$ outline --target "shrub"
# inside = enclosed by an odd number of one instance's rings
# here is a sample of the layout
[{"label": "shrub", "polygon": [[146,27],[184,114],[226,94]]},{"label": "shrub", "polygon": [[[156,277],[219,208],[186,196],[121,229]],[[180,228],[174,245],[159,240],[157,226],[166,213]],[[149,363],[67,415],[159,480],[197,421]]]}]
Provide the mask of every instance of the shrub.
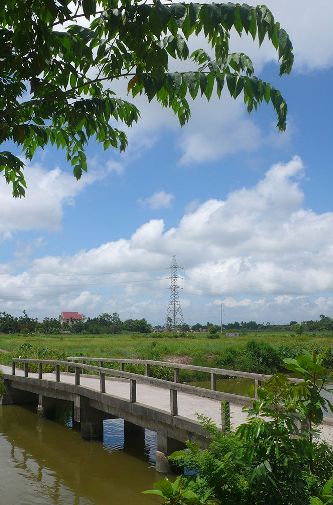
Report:
[{"label": "shrub", "polygon": [[282,360],[278,351],[274,347],[267,343],[263,342],[257,342],[253,340],[248,342],[245,347],[245,351],[243,360],[246,367],[251,371],[255,371],[261,373],[270,373],[278,371],[282,368]]},{"label": "shrub", "polygon": [[[160,494],[166,504],[178,505],[210,503],[216,505],[309,505],[318,505],[332,503],[333,481],[324,485],[333,472],[333,448],[327,444],[314,442],[315,431],[322,421],[323,416],[322,409],[331,405],[321,395],[322,390],[328,391],[328,385],[333,381],[333,374],[323,366],[323,356],[312,355],[308,353],[293,359],[284,360],[286,368],[301,375],[303,379],[302,383],[292,383],[283,374],[276,374],[258,389],[258,398],[248,410],[249,417],[247,422],[238,427],[236,431],[225,434],[209,419],[201,417],[202,424],[212,439],[207,449],[201,450],[194,442],[188,442],[186,450],[176,452],[171,457],[171,462],[183,470],[188,469],[187,475],[177,479],[177,493]],[[164,489],[163,482],[156,484],[156,489]],[[186,501],[186,496],[192,496],[193,501]],[[195,496],[186,493],[195,490]]]},{"label": "shrub", "polygon": [[219,359],[218,358],[217,366],[221,366],[223,368],[228,367],[226,368],[231,368],[236,367],[238,363],[239,365],[240,354],[241,354],[239,350],[234,348],[226,348]]}]

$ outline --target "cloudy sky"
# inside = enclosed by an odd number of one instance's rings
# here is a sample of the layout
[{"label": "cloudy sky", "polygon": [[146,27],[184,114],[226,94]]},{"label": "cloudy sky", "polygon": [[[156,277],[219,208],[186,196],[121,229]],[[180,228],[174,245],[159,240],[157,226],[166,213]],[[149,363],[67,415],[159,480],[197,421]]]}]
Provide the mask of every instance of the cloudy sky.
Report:
[{"label": "cloudy sky", "polygon": [[192,119],[186,127],[180,128],[172,114],[140,98],[142,121],[129,132],[130,145],[126,153],[120,156],[111,150],[105,153],[93,142],[89,147],[89,173],[77,183],[61,153],[50,148],[39,153],[26,170],[28,189],[26,199],[13,200],[8,186],[0,180],[0,310],[18,314],[24,309],[37,317],[56,316],[63,310],[78,310],[87,315],[117,311],[122,318],[145,317],[153,323],[164,323],[168,297],[168,268],[173,254],[184,268],[181,297],[185,321],[191,322],[219,321],[220,304],[223,303],[225,321],[254,319],[260,322],[279,322],[317,318],[321,314],[333,315],[333,169],[332,165],[333,55],[333,1],[317,0],[315,7],[313,2],[301,0],[267,0],[267,4],[290,35],[295,49],[296,60],[293,74],[279,79],[275,53],[266,43],[260,49],[247,38],[233,37],[233,49],[248,52],[253,58],[258,74],[281,89],[289,105],[288,130],[282,134],[275,130],[275,117],[271,107],[263,105],[259,111],[248,115],[241,101],[232,102],[225,95],[223,100],[193,102]]}]

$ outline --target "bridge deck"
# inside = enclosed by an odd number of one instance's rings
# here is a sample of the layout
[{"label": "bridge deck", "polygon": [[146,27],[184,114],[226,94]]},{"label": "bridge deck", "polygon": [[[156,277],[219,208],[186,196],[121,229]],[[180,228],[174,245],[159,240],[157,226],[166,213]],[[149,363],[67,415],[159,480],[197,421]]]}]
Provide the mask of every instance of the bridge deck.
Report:
[{"label": "bridge deck", "polygon": [[[219,425],[221,418],[220,401],[202,397],[186,393],[178,392],[178,411],[179,415],[190,420],[197,420],[197,412],[210,418]],[[141,404],[145,405],[168,412],[170,408],[170,395],[168,390],[163,388],[147,384],[143,384],[137,383],[137,402]],[[105,384],[105,393],[118,398],[129,400],[129,381],[125,379],[110,378],[106,377]],[[241,406],[231,402],[230,404],[231,412],[231,423],[233,428],[238,426],[246,420],[246,415]],[[81,386],[96,391],[100,391],[100,381],[99,377],[85,375],[81,375]],[[333,425],[324,424],[321,429],[321,439],[333,444]],[[65,373],[61,373],[61,382],[71,384],[75,383],[74,374]],[[43,379],[50,381],[56,381],[55,373],[43,373]],[[12,372],[11,367],[1,365],[0,369],[6,374],[11,375]],[[20,376],[24,376],[24,371],[16,368],[16,375]],[[34,378],[38,378],[37,373],[30,372],[29,377]]]}]

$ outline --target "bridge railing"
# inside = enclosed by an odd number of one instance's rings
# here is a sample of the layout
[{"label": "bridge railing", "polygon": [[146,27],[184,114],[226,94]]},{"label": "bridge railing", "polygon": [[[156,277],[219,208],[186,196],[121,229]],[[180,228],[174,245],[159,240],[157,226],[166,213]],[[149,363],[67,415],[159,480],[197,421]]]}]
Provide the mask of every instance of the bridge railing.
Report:
[{"label": "bridge railing", "polygon": [[[76,362],[78,361],[82,363],[91,362],[98,362],[101,367],[106,363],[119,364],[120,371],[125,371],[126,364],[137,365],[144,366],[146,377],[151,377],[152,373],[152,367],[156,366],[174,370],[174,383],[180,383],[180,370],[185,370],[191,372],[197,372],[206,373],[210,378],[210,387],[211,391],[217,391],[217,381],[218,377],[228,377],[250,379],[254,381],[254,397],[257,398],[257,393],[259,385],[273,376],[271,375],[248,372],[226,369],[193,365],[168,362],[166,361],[117,358],[100,358],[81,356],[75,357],[68,357],[68,361]],[[301,379],[293,378],[289,378],[290,381],[297,383],[302,381]],[[233,394],[233,396],[239,396],[241,395]],[[248,399],[252,397],[245,397]]]},{"label": "bridge railing", "polygon": [[[132,404],[137,402],[137,384],[146,384],[161,387],[169,390],[170,398],[170,412],[171,416],[177,416],[179,409],[179,401],[178,394],[179,392],[226,402],[239,404],[244,406],[251,403],[251,398],[243,396],[204,388],[176,382],[169,381],[135,373],[92,365],[86,363],[74,361],[54,360],[43,360],[23,358],[14,358],[12,361],[12,375],[17,375],[18,370],[23,371],[24,377],[29,378],[29,373],[31,378],[42,380],[51,380],[46,374],[50,374],[50,370],[55,373],[55,381],[60,382],[65,379],[65,375],[74,375],[74,384],[77,386],[89,387],[86,381],[83,385],[81,381],[82,375],[85,379],[90,378],[99,377],[99,389],[100,393],[105,393],[112,394],[112,381],[108,381],[108,387],[106,387],[106,377],[110,377],[129,381],[129,400]],[[223,426],[223,413],[221,410],[222,422]],[[30,370],[33,365],[34,371]],[[23,368],[18,368],[20,364]],[[85,376],[82,372],[86,372]]]},{"label": "bridge railing", "polygon": [[[137,383],[146,384],[161,387],[169,390],[170,398],[170,414],[174,416],[178,415],[178,392],[241,405],[249,405],[253,399],[249,397],[216,390],[216,380],[218,376],[250,378],[255,381],[255,395],[260,382],[270,379],[271,375],[259,374],[223,369],[150,360],[102,358],[79,357],[71,357],[67,360],[46,360],[23,358],[13,358],[12,363],[12,375],[16,375],[18,365],[23,365],[24,376],[28,378],[31,371],[28,366],[34,365],[34,377],[40,380],[49,378],[44,375],[52,370],[55,374],[55,381],[60,383],[63,373],[74,375],[74,384],[80,387],[83,371],[91,378],[95,375],[99,378],[99,393],[106,393],[106,376],[129,381],[129,400],[133,403],[137,403]],[[211,389],[200,387],[179,382],[179,369],[204,372],[211,374]],[[151,376],[151,367],[155,365],[169,367],[175,371],[173,382]],[[145,365],[145,375],[124,371],[125,364]],[[104,367],[105,363],[120,363],[120,370]],[[108,393],[112,395],[112,381],[109,381]],[[86,362],[99,362],[99,366],[89,364]],[[294,382],[299,382],[300,379],[290,378]]]}]

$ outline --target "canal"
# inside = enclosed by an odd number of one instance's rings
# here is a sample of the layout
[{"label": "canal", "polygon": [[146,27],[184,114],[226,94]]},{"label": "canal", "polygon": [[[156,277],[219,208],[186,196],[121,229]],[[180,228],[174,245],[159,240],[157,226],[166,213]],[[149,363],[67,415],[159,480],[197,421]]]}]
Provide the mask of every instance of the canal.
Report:
[{"label": "canal", "polygon": [[1,462],[0,466],[1,496],[0,504],[5,505],[114,505],[118,504],[135,505],[149,505],[157,502],[153,497],[142,495],[142,491],[151,487],[161,476],[154,471],[154,460],[156,441],[156,434],[147,430],[138,444],[124,440],[122,420],[104,420],[104,429],[103,444],[99,442],[87,442],[82,440],[79,432],[71,428],[70,410],[65,408],[57,412],[56,420],[49,420],[38,417],[34,409],[18,406],[0,406],[0,446]]}]

